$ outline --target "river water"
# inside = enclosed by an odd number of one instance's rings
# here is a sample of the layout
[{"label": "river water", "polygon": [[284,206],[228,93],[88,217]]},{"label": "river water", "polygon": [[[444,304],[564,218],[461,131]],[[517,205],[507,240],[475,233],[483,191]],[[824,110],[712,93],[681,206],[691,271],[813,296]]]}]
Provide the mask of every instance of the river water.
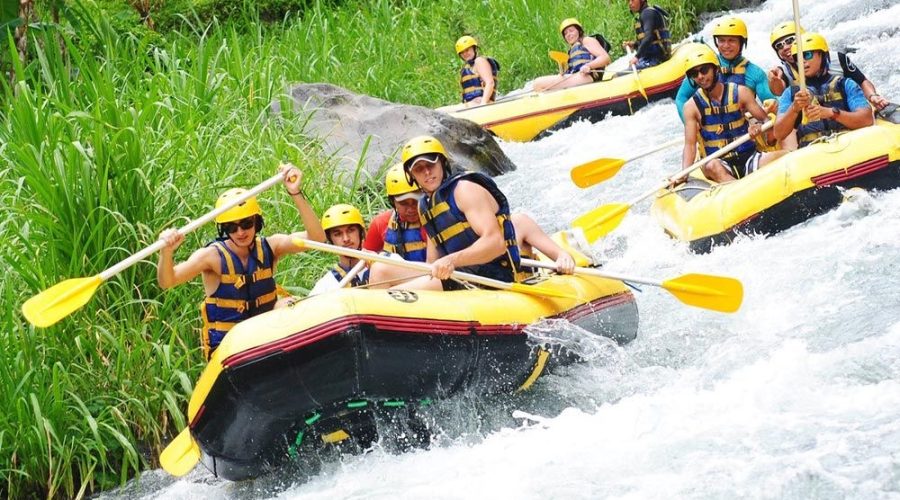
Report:
[{"label": "river water", "polygon": [[[667,237],[649,214],[649,200],[635,206],[616,231],[595,247],[611,270],[660,280],[691,272],[734,276],[745,284],[745,301],[739,313],[728,315],[686,306],[661,289],[645,287],[637,295],[641,324],[637,340],[624,348],[585,338],[567,324],[543,324],[532,333],[567,342],[591,360],[542,378],[526,396],[480,399],[465,396],[437,404],[435,418],[444,428],[431,449],[398,454],[381,447],[364,456],[347,456],[322,463],[314,474],[291,471],[250,482],[234,483],[217,480],[201,467],[177,481],[160,470],[148,471],[123,490],[103,495],[134,498],[712,498],[900,498],[900,190],[864,197],[771,238],[745,237],[705,255],[694,255]],[[653,105],[631,117],[614,117],[597,124],[579,123],[535,143],[501,145],[520,169],[497,179],[516,209],[530,212],[548,231],[564,229],[573,218],[603,203],[622,202],[637,197],[680,168],[679,147],[627,165],[614,179],[582,191],[568,180],[571,167],[598,157],[625,157],[681,135],[681,125],[671,100]],[[900,0],[822,0],[800,2],[805,28],[822,32],[833,48],[854,48],[853,58],[883,94],[900,103]],[[767,69],[775,65],[775,54],[768,45],[768,29],[792,16],[791,1],[773,0],[741,15],[751,29],[747,56]],[[710,24],[701,33],[710,41]]]}]

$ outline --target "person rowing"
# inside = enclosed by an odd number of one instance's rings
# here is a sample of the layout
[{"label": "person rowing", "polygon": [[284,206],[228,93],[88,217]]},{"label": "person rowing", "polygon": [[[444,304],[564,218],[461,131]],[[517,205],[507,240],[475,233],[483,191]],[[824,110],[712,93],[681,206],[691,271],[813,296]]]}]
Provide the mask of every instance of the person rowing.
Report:
[{"label": "person rowing", "polygon": [[543,76],[536,79],[533,84],[533,90],[538,92],[553,89],[567,88],[594,82],[600,80],[603,68],[610,64],[611,60],[610,56],[597,39],[593,37],[586,37],[583,27],[576,18],[567,18],[560,23],[559,31],[569,47],[567,64],[563,74]]},{"label": "person rowing", "polygon": [[798,64],[802,64],[804,70],[806,89],[801,89],[797,86],[791,86],[784,91],[779,100],[778,116],[773,131],[778,140],[786,139],[795,129],[799,147],[803,147],[821,138],[840,131],[857,129],[874,124],[874,114],[859,85],[852,79],[829,73],[829,49],[826,39],[818,33],[808,32],[802,35],[803,55],[798,54],[797,44],[793,45],[791,51]]},{"label": "person rowing", "polygon": [[493,102],[497,94],[497,83],[500,66],[496,60],[490,57],[478,55],[478,42],[474,37],[466,35],[459,38],[455,45],[456,53],[464,63],[460,71],[460,82],[462,93],[462,102],[468,107],[487,104]]},{"label": "person rowing", "polygon": [[[785,21],[777,25],[770,34],[770,42],[780,61],[781,65],[772,69],[768,73],[769,85],[775,95],[781,96],[786,88],[796,84],[797,76],[797,68],[794,57],[791,52],[797,35],[794,21]],[[882,110],[890,104],[886,98],[878,94],[875,86],[865,75],[858,66],[851,61],[849,55],[843,52],[829,50],[828,69],[829,73],[840,76],[848,77],[859,85],[867,101],[877,110]],[[806,33],[801,27],[801,34]]]},{"label": "person rowing", "polygon": [[[772,100],[776,97],[769,88],[766,72],[761,68],[744,57],[743,52],[748,40],[748,32],[746,24],[738,17],[727,17],[717,22],[713,28],[712,32],[718,53],[719,76],[726,83],[734,83],[748,87],[761,102]],[[684,120],[684,105],[691,100],[698,88],[692,79],[686,77],[681,85],[675,98],[676,108],[683,122]],[[775,112],[775,104],[773,100],[771,106],[766,111]]]},{"label": "person rowing", "polygon": [[[299,213],[306,231],[289,234],[275,234],[265,237],[260,234],[265,222],[256,197],[251,197],[215,217],[219,236],[215,241],[193,252],[187,260],[176,265],[174,261],[174,253],[184,240],[184,234],[175,229],[166,229],[159,238],[167,243],[159,252],[157,277],[159,286],[166,289],[185,283],[201,274],[206,297],[201,305],[202,326],[201,343],[205,358],[209,358],[230,330],[239,322],[289,303],[292,298],[288,297],[278,301],[278,295],[289,295],[276,285],[274,277],[277,263],[281,257],[307,250],[293,244],[292,239],[301,238],[321,242],[325,241],[325,234],[319,220],[301,190],[302,173],[291,164],[280,165],[286,189]],[[216,207],[222,206],[247,192],[239,187],[224,192],[216,201]]]},{"label": "person rowing", "polygon": [[[748,112],[759,121],[767,121],[766,113],[756,100],[752,91],[745,86],[723,81],[719,76],[719,59],[710,47],[702,45],[687,54],[684,65],[686,76],[698,87],[691,99],[684,105],[684,132],[683,169],[695,163],[698,137],[700,142],[700,149],[704,156],[709,156],[741,136],[748,133],[754,138],[760,134],[761,126],[757,123],[750,124],[744,114]],[[711,160],[702,167],[703,174],[710,180],[721,183],[744,177],[786,153],[782,151],[759,153],[754,141],[747,141],[722,158]]]}]

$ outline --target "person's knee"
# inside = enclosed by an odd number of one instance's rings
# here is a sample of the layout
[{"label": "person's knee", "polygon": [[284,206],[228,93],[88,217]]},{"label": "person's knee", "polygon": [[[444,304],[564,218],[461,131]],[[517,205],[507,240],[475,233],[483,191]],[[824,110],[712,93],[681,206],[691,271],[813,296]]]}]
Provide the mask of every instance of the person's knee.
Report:
[{"label": "person's knee", "polygon": [[712,160],[701,166],[701,170],[705,176],[709,178],[711,176],[715,175],[721,168],[721,163],[716,160]]},{"label": "person's knee", "polygon": [[393,268],[384,264],[376,262],[377,263],[372,263],[369,269],[369,278],[370,288],[381,288],[380,283],[388,281],[393,277],[391,275]]}]

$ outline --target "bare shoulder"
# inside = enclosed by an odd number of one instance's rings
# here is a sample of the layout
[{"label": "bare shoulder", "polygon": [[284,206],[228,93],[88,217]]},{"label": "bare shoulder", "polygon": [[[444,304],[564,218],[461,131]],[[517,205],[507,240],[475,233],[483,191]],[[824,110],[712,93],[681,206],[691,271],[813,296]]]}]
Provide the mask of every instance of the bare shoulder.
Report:
[{"label": "bare shoulder", "polygon": [[590,36],[584,36],[581,41],[585,48],[587,48],[590,52],[595,53],[605,53],[605,51],[598,41],[594,37]]},{"label": "bare shoulder", "polygon": [[471,209],[486,208],[493,208],[496,203],[493,197],[487,189],[481,185],[475,182],[467,180],[462,180],[458,182],[454,192],[454,197],[460,209],[464,211]]}]

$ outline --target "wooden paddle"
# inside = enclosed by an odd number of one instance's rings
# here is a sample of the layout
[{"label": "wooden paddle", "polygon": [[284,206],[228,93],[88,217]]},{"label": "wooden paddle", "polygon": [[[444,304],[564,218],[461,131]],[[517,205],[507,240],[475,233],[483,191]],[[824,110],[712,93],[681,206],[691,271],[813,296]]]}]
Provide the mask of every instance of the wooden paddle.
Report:
[{"label": "wooden paddle", "polygon": [[[606,272],[599,269],[580,267],[576,267],[574,273],[660,287],[670,292],[683,303],[693,306],[721,312],[731,313],[736,311],[740,308],[743,297],[743,290],[742,283],[734,278],[702,274],[687,274],[663,281],[657,281],[649,279]],[[526,266],[555,269],[556,264],[527,259],[522,259],[522,265]]]},{"label": "wooden paddle", "polygon": [[[158,240],[153,244],[134,254],[115,265],[92,277],[76,278],[61,282],[27,300],[22,306],[22,311],[28,322],[37,327],[49,327],[81,307],[91,299],[100,284],[163,248],[167,243],[163,240]],[[279,172],[250,190],[225,204],[190,222],[178,230],[182,234],[188,234],[224,212],[280,182],[283,178],[283,173]]]},{"label": "wooden paddle", "polygon": [[[668,178],[662,183],[624,204],[620,203],[615,203],[603,205],[592,210],[573,221],[573,225],[583,229],[586,237],[590,243],[607,234],[618,226],[630,208],[637,203],[683,178],[693,171],[701,167],[710,161],[724,156],[751,138],[749,133],[743,135],[716,152],[698,161],[674,175]],[[771,119],[760,128],[762,133],[774,126],[775,119]]]},{"label": "wooden paddle", "polygon": [[[427,263],[409,261],[342,247],[295,237],[292,242],[299,247],[304,247],[363,260],[383,263],[425,272],[431,272],[431,265]],[[576,299],[576,296],[540,285],[530,285],[506,282],[459,271],[455,271],[451,274],[451,278],[478,284],[492,288],[511,291],[540,296],[559,298]]]},{"label": "wooden paddle", "polygon": [[678,138],[658,146],[654,148],[640,153],[627,159],[615,158],[600,158],[577,166],[572,169],[570,173],[573,183],[582,188],[586,188],[605,181],[615,176],[624,165],[630,162],[650,155],[663,150],[683,143],[683,138]]}]

